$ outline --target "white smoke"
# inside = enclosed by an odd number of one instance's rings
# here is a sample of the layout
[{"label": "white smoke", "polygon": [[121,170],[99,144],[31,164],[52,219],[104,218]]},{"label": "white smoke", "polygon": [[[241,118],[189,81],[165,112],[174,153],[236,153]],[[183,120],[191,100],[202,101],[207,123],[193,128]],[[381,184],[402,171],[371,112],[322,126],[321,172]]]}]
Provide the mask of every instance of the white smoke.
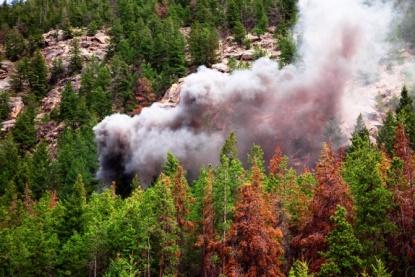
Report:
[{"label": "white smoke", "polygon": [[[257,60],[249,70],[237,71],[228,75],[201,66],[197,72],[187,77],[182,87],[180,104],[172,108],[156,103],[142,110],[140,114],[133,117],[117,114],[107,117],[94,128],[100,156],[99,178],[108,181],[138,174],[147,185],[159,172],[168,151],[176,155],[190,172],[196,172],[201,165],[217,162],[220,148],[230,131],[237,133],[238,145],[243,158],[253,143],[261,144],[268,158],[277,144],[294,159],[300,159],[306,163],[316,159],[324,138],[324,128],[333,118],[350,126],[359,114],[343,104],[353,95],[354,89],[376,78],[379,67],[391,48],[387,40],[394,12],[390,5],[376,1],[369,4],[361,0],[299,0],[300,18],[295,30],[299,36],[299,62],[279,70],[276,62],[266,59]],[[369,97],[361,95],[364,103]]]}]

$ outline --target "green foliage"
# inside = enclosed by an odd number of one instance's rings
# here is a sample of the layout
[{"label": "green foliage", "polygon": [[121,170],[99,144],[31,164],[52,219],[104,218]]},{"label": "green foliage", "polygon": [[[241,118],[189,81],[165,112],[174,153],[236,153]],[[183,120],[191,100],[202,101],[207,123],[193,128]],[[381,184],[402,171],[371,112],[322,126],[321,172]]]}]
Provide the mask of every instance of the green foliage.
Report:
[{"label": "green foliage", "polygon": [[378,132],[377,137],[377,143],[382,146],[384,146],[386,151],[390,156],[393,152],[393,148],[395,136],[395,132],[397,125],[397,123],[394,116],[392,112],[388,112],[382,126],[381,127]]},{"label": "green foliage", "polygon": [[279,64],[281,68],[285,66],[294,62],[296,55],[296,45],[291,33],[288,33],[284,35],[280,34],[277,34],[277,46],[281,53],[279,57]]},{"label": "green foliage", "polygon": [[189,41],[189,46],[193,64],[198,65],[204,65],[209,66],[215,63],[217,59],[217,54],[216,52],[219,45],[219,40],[218,35],[215,29],[209,26],[205,26],[197,23],[192,26]]},{"label": "green foliage", "polygon": [[16,121],[16,123],[12,131],[15,142],[19,145],[20,149],[24,150],[28,150],[32,148],[36,144],[37,140],[36,135],[36,130],[34,125],[35,111],[33,107],[28,107],[24,112],[20,114]]},{"label": "green foliage", "polygon": [[97,22],[95,21],[91,21],[87,28],[87,35],[90,36],[94,36],[96,33],[99,27]]},{"label": "green foliage", "polygon": [[332,217],[332,220],[335,226],[331,233],[327,236],[328,250],[323,255],[327,261],[322,266],[318,276],[356,276],[362,267],[362,261],[360,257],[362,251],[362,247],[358,239],[355,237],[352,225],[347,220],[347,211],[343,207],[338,206],[335,213]]},{"label": "green foliage", "polygon": [[227,21],[229,28],[235,30],[235,28],[238,24],[242,25],[241,20],[241,12],[236,0],[230,0],[228,1],[227,2],[228,7],[227,5],[226,15]]},{"label": "green foliage", "polygon": [[81,175],[87,192],[90,193],[94,188],[96,184],[95,178],[95,174],[98,166],[96,152],[96,146],[94,142],[94,138],[91,126],[87,126],[78,130],[66,129],[59,139],[57,149],[57,155],[56,160],[53,165],[53,170],[55,187],[58,191],[60,195],[69,195],[71,186],[75,183],[79,175]]},{"label": "green foliage", "polygon": [[265,12],[264,6],[261,0],[257,0],[255,4],[256,14],[256,24],[254,30],[257,35],[261,35],[265,33],[268,26],[268,18]]},{"label": "green foliage", "polygon": [[112,109],[111,96],[108,92],[104,90],[100,87],[97,88],[91,92],[89,99],[88,97],[88,102],[91,109],[96,113],[99,118],[102,118],[112,113]]},{"label": "green foliage", "polygon": [[5,51],[6,57],[12,61],[15,61],[22,57],[25,53],[26,47],[26,43],[23,37],[20,32],[16,29],[12,29],[6,34],[4,45],[5,43]]},{"label": "green foliage", "polygon": [[86,206],[86,194],[84,184],[81,175],[78,175],[76,181],[68,191],[66,194],[63,194],[63,204],[65,208],[63,216],[63,220],[65,223],[65,227],[59,234],[61,239],[66,240],[70,238],[73,234],[82,232],[84,226],[82,217]]},{"label": "green foliage", "polygon": [[213,186],[213,192],[215,216],[215,225],[223,240],[232,222],[234,208],[238,189],[243,183],[245,179],[245,173],[241,163],[237,158],[236,145],[236,138],[234,134],[231,134],[225,143],[222,149],[220,163],[215,170],[215,176]]},{"label": "green foliage", "polygon": [[84,115],[88,111],[93,112],[98,118],[102,118],[112,112],[112,99],[111,94],[109,91],[111,84],[111,73],[108,67],[98,63],[94,62],[87,66],[83,72],[81,76],[81,87],[79,93],[81,97],[85,97],[85,104],[88,110],[84,109]]},{"label": "green foliage", "polygon": [[59,240],[56,231],[56,224],[63,211],[60,206],[53,208],[49,206],[50,200],[50,196],[46,195],[39,202],[32,207],[34,213],[25,212],[21,225],[12,228],[8,228],[1,230],[1,237],[5,238],[4,252],[1,253],[5,254],[2,258],[3,262],[1,266],[3,270],[6,269],[7,275],[38,276],[53,274],[54,270],[58,266],[59,246]]},{"label": "green foliage", "polygon": [[70,74],[74,74],[79,73],[81,72],[83,65],[83,61],[80,52],[79,40],[77,39],[73,39],[70,52],[70,58],[69,65],[68,69]]},{"label": "green foliage", "polygon": [[106,272],[104,276],[109,277],[132,277],[137,276],[138,272],[135,268],[133,263],[125,258],[120,257],[112,261],[107,272]]},{"label": "green foliage", "polygon": [[32,93],[39,99],[47,94],[48,88],[48,69],[44,60],[43,56],[40,51],[36,51],[34,55],[30,61],[30,68],[27,77],[28,83]]},{"label": "green foliage", "polygon": [[16,92],[17,92],[21,91],[26,84],[30,70],[30,66],[29,59],[25,57],[24,57],[16,63],[16,72],[12,75],[11,80],[11,88]]},{"label": "green foliage", "polygon": [[245,28],[241,22],[242,21],[236,21],[232,30],[233,30],[234,37],[235,41],[239,44],[243,44],[245,40],[246,32]]},{"label": "green foliage", "polygon": [[18,147],[11,135],[7,135],[4,139],[0,140],[0,169],[1,167],[0,174],[0,196],[5,192],[6,187],[14,177],[17,173],[17,166],[19,159],[19,154]]},{"label": "green foliage", "polygon": [[76,121],[77,115],[77,110],[79,98],[75,92],[73,88],[71,83],[67,83],[64,88],[64,89],[62,93],[62,98],[60,108],[60,117],[62,120],[66,120],[73,126]]},{"label": "green foliage", "polygon": [[8,93],[3,91],[4,92],[0,91],[0,122],[5,120],[8,118],[10,110],[9,103],[9,97]]},{"label": "green foliage", "polygon": [[220,156],[222,160],[225,155],[229,160],[236,159],[238,158],[237,139],[235,133],[232,132],[225,141],[222,147]]},{"label": "green foliage", "polygon": [[32,170],[31,175],[31,188],[33,195],[35,199],[40,199],[44,192],[49,190],[52,185],[52,181],[49,177],[52,169],[52,162],[49,156],[46,142],[41,142],[36,148],[31,159],[31,166]]},{"label": "green foliage", "polygon": [[58,58],[57,58],[53,60],[51,71],[50,83],[53,84],[54,84],[63,77],[64,77],[65,73],[65,68],[64,68],[62,59]]},{"label": "green foliage", "polygon": [[404,86],[401,92],[401,95],[399,104],[396,110],[396,117],[397,121],[403,123],[408,136],[411,142],[411,146],[414,147],[415,145],[415,112],[412,98],[409,96],[407,88]]},{"label": "green foliage", "polygon": [[308,265],[307,263],[303,261],[298,260],[296,261],[295,261],[289,272],[288,277],[310,277],[314,276],[313,274],[309,273]]},{"label": "green foliage", "polygon": [[261,173],[265,173],[264,153],[262,149],[259,145],[254,144],[248,154],[248,161],[251,168],[254,166],[258,167],[260,169]]},{"label": "green foliage", "polygon": [[267,54],[266,50],[265,50],[258,46],[254,46],[254,51],[253,56],[255,60],[261,58],[261,57],[265,57]]},{"label": "green foliage", "polygon": [[111,86],[112,99],[116,106],[121,108],[126,112],[131,111],[134,105],[134,87],[137,80],[137,75],[133,72],[131,72],[131,68],[118,56],[116,56],[112,59],[111,66],[111,77],[112,81]]},{"label": "green foliage", "polygon": [[363,133],[355,132],[352,141],[352,145],[347,154],[343,170],[343,175],[345,180],[350,186],[354,198],[356,209],[356,235],[362,243],[363,249],[363,256],[369,262],[373,261],[375,255],[381,255],[385,257],[389,254],[386,245],[386,237],[394,230],[394,226],[388,218],[388,215],[392,208],[392,194],[386,187],[384,179],[381,170],[381,156],[379,152],[370,141],[368,133],[364,131]]},{"label": "green foliage", "polygon": [[372,264],[371,267],[373,273],[372,276],[375,277],[390,277],[393,275],[389,273],[384,264],[382,260],[377,258],[375,264]]},{"label": "green foliage", "polygon": [[175,156],[170,152],[168,152],[166,161],[163,166],[163,170],[162,170],[165,175],[169,177],[174,177],[175,173],[176,173],[179,166],[179,162]]}]

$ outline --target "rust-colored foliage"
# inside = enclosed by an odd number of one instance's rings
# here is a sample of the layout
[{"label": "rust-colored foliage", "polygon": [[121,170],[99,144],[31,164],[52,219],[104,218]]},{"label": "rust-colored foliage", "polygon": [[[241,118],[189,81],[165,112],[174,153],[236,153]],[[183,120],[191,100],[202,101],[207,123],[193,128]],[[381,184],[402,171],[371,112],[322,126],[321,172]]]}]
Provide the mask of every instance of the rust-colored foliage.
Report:
[{"label": "rust-colored foliage", "polygon": [[406,257],[409,263],[413,265],[415,264],[415,187],[411,186],[404,189],[396,188],[394,192],[394,200],[398,207],[392,217],[392,219],[399,229],[398,234],[393,237],[392,242],[392,250],[397,256],[402,257]]},{"label": "rust-colored foliage", "polygon": [[223,254],[225,259],[225,276],[282,276],[280,258],[283,252],[279,242],[282,237],[282,233],[280,229],[276,227],[276,218],[270,206],[266,200],[263,192],[261,183],[253,170],[253,184],[246,184],[240,188],[240,195],[235,210],[234,220],[230,230],[228,239],[225,243]]},{"label": "rust-colored foliage", "polygon": [[274,175],[278,175],[281,174],[280,169],[280,165],[283,159],[283,157],[281,149],[278,145],[274,150],[274,154],[271,159],[269,163],[269,172]]},{"label": "rust-colored foliage", "polygon": [[338,204],[346,208],[348,214],[352,215],[352,201],[347,186],[342,177],[340,171],[340,161],[336,159],[330,146],[325,144],[316,170],[316,178],[318,183],[314,191],[313,198],[309,206],[310,214],[300,229],[299,234],[293,238],[292,245],[297,253],[298,257],[309,262],[311,271],[315,272],[319,271],[320,267],[324,260],[320,253],[324,251],[327,247],[326,238],[333,228],[333,224],[329,218],[335,213]]},{"label": "rust-colored foliage", "polygon": [[395,137],[394,154],[401,159],[404,163],[404,174],[406,178],[410,185],[412,185],[414,181],[415,173],[415,167],[414,156],[413,151],[410,146],[410,142],[406,134],[405,127],[401,124],[399,124],[396,130]]},{"label": "rust-colored foliage", "polygon": [[413,183],[415,174],[415,166],[413,150],[411,149],[409,140],[402,124],[399,124],[396,131],[394,148],[394,152],[403,162],[403,175],[400,179],[399,176],[395,176],[398,182],[393,189],[394,197],[394,201],[397,206],[392,216],[392,219],[397,226],[399,231],[392,239],[392,250],[398,257],[406,257],[408,263],[415,265],[415,187]]},{"label": "rust-colored foliage", "polygon": [[178,226],[181,230],[190,230],[193,226],[192,222],[188,220],[189,210],[189,206],[192,201],[189,190],[189,187],[185,178],[183,166],[179,166],[173,180],[173,190],[172,188],[173,193],[174,203],[175,207]]},{"label": "rust-colored foliage", "polygon": [[213,179],[212,172],[211,169],[208,173],[207,183],[204,188],[203,208],[203,212],[202,233],[198,238],[196,245],[197,246],[202,248],[202,277],[212,277],[218,275],[218,270],[214,263],[212,259],[216,249],[217,243],[215,235],[214,220],[215,216],[214,212],[213,199]]}]

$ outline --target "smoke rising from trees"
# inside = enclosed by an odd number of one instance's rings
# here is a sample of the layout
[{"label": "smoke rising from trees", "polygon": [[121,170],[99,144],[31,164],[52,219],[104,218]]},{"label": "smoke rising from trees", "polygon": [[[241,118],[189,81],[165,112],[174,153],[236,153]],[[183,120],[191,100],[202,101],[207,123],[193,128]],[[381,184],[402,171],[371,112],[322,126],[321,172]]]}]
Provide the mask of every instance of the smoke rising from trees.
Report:
[{"label": "smoke rising from trees", "polygon": [[316,161],[323,141],[327,140],[325,129],[330,122],[352,122],[356,119],[354,113],[348,114],[344,112],[343,99],[348,96],[349,83],[367,82],[376,71],[389,49],[389,45],[386,41],[393,12],[389,4],[373,2],[369,4],[359,0],[299,0],[300,18],[295,30],[298,37],[299,62],[280,69],[276,62],[263,58],[255,62],[250,69],[226,74],[201,66],[197,72],[187,77],[183,85],[179,104],[173,108],[157,103],[143,109],[140,114],[132,117],[116,113],[106,118],[94,128],[100,156],[100,169],[97,176],[105,181],[120,180],[138,174],[144,184],[148,184],[158,174],[169,150],[178,157],[190,173],[196,173],[202,165],[217,162],[221,146],[230,132],[236,132],[240,154],[243,159],[253,144],[258,144],[264,149],[265,158],[269,158],[277,144],[294,160],[301,161],[305,166]]}]

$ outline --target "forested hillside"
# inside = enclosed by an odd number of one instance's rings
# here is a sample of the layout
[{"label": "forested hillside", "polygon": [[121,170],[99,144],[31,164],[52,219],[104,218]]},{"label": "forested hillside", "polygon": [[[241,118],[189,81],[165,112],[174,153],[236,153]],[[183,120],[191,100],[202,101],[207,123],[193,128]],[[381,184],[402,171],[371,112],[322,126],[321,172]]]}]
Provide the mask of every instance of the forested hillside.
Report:
[{"label": "forested hillside", "polygon": [[[161,167],[150,170],[149,178],[141,181],[139,170],[126,173],[126,145],[114,143],[111,154],[105,153],[110,141],[99,142],[99,135],[107,136],[107,129],[100,133],[94,127],[107,116],[116,113],[139,115],[147,107],[163,98],[160,109],[177,105],[183,79],[203,64],[228,74],[250,67],[252,61],[265,56],[276,60],[276,71],[300,59],[293,33],[299,17],[298,2],[294,0],[27,0],[0,6],[0,126],[0,276],[286,276],[295,277],[318,276],[415,276],[415,107],[409,91],[403,84],[399,99],[374,132],[367,128],[361,115],[347,143],[335,118],[330,118],[320,129],[324,135],[310,133],[310,138],[321,137],[312,147],[322,149],[317,161],[287,157],[286,142],[266,140],[266,146],[273,145],[272,153],[255,143],[240,151],[238,141],[248,141],[231,130],[218,152],[217,163],[206,165],[181,160],[169,150]],[[181,115],[173,120],[172,131],[182,126],[177,120],[188,121],[184,131],[196,130],[205,123],[211,130],[222,129],[222,111],[212,108],[229,108],[215,103],[210,110],[194,110],[189,119]],[[289,101],[278,123],[288,130],[294,125],[308,132],[315,118],[319,119],[334,106],[323,110],[305,122],[290,122],[285,112],[294,112]],[[289,144],[291,153],[303,152],[308,138],[301,137]],[[400,27],[397,37],[404,37],[411,47],[412,36],[407,34],[413,21],[407,20]],[[152,133],[162,124],[163,114],[159,120],[145,130]],[[109,168],[116,173],[100,178],[98,172]],[[251,121],[235,116],[249,130]],[[191,117],[200,113],[208,116],[199,122]],[[165,142],[161,141],[147,144],[156,149]],[[186,96],[183,101],[192,103],[198,100]],[[256,123],[266,122],[270,118],[258,117]],[[254,98],[258,106],[268,99]],[[115,133],[115,137],[123,143],[123,134]],[[348,57],[349,52],[342,48],[341,57]],[[154,166],[150,159],[142,162],[147,166]],[[198,172],[189,172],[188,164]],[[328,68],[338,74],[338,67]],[[320,83],[317,91],[325,91]],[[120,128],[127,123],[119,121]]]}]

